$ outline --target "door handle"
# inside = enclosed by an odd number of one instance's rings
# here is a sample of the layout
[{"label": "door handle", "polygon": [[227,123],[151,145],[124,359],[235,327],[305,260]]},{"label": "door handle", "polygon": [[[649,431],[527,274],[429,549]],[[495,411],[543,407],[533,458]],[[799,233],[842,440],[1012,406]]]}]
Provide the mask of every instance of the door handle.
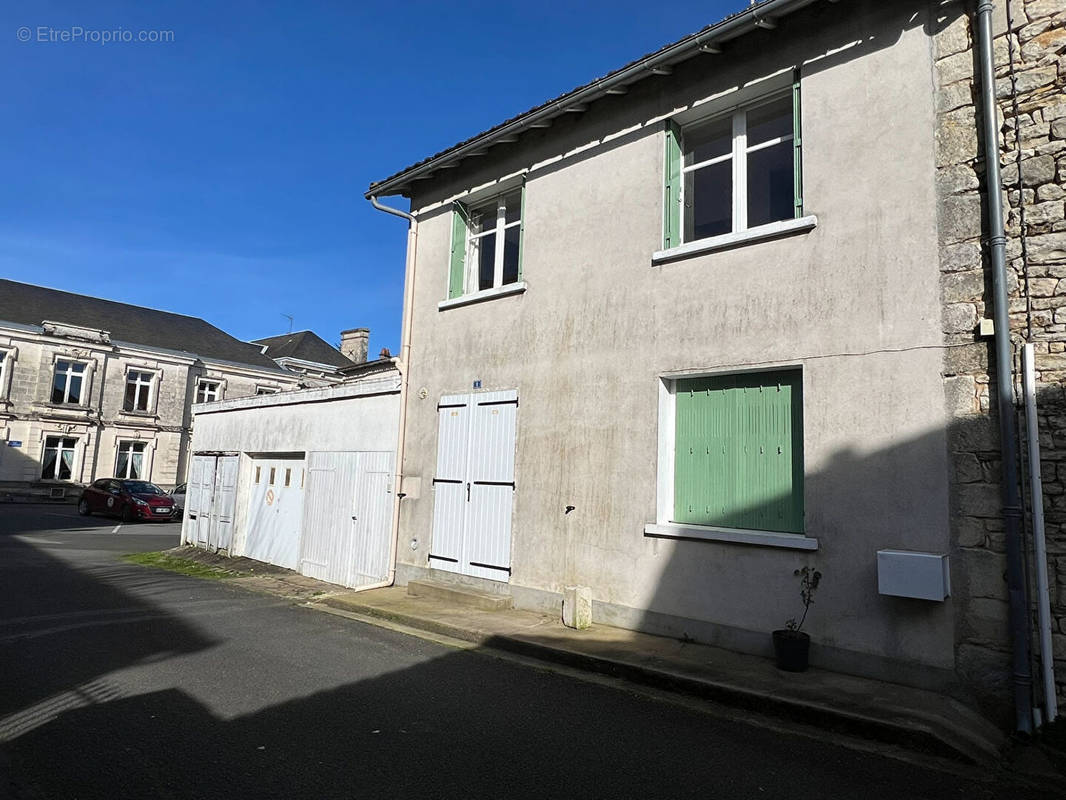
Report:
[{"label": "door handle", "polygon": [[354,521],[357,521],[357,517],[356,515],[352,515],[351,519]]},{"label": "door handle", "polygon": [[466,499],[468,503],[470,500],[471,487],[471,483],[467,481],[466,486]]}]

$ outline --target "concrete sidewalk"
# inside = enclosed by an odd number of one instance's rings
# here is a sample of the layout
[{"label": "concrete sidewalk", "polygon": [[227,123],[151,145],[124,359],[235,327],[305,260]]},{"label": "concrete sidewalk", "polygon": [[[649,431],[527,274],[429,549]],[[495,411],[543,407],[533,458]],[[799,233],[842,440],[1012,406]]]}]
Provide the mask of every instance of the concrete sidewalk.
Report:
[{"label": "concrete sidewalk", "polygon": [[567,629],[557,618],[520,610],[482,610],[433,598],[411,597],[403,587],[332,594],[314,603],[356,614],[367,621],[382,620],[496,649],[610,675],[653,687],[690,694],[732,706],[789,717],[797,721],[972,762],[1000,759],[1006,740],[1001,731],[963,704],[940,694],[889,683],[815,669],[800,674],[781,672],[768,659],[597,624],[586,630]]},{"label": "concrete sidewalk", "polygon": [[629,680],[643,685],[704,698],[736,708],[771,714],[803,723],[972,763],[1001,761],[1009,743],[1003,732],[967,706],[944,695],[910,687],[813,668],[801,674],[780,672],[769,659],[598,624],[587,630],[567,629],[557,617],[509,608],[490,610],[448,600],[447,593],[436,597],[412,597],[403,586],[354,592],[276,567],[241,558],[232,559],[189,548],[177,548],[167,553],[240,571],[246,575],[226,582],[252,590],[271,594],[325,610],[332,609],[369,623],[397,625],[482,646]]}]

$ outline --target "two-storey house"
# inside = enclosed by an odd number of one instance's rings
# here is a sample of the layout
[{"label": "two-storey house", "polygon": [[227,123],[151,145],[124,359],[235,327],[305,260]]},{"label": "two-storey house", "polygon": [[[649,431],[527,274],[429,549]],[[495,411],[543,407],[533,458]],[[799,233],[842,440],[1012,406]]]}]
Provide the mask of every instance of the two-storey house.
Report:
[{"label": "two-storey house", "polygon": [[[989,406],[992,298],[982,227],[978,29],[964,3],[767,0],[371,185],[366,197],[411,199],[402,365],[406,385],[397,581],[432,578],[510,594],[520,607],[557,611],[567,586],[591,589],[595,621],[768,654],[771,632],[800,610],[797,568],[813,565],[825,576],[805,627],[813,637],[812,661],[829,668],[1002,701],[1011,664],[994,406]],[[982,4],[995,40],[996,92],[1009,117],[1008,40],[1002,4]],[[925,573],[931,597],[887,589],[878,552]],[[1017,0],[1013,5],[1033,37],[1063,28],[1060,8]],[[1029,117],[1063,177],[1063,157],[1049,99]],[[1029,56],[1030,64],[1062,98],[1053,44]],[[1062,229],[1062,189],[1047,188],[1048,235]],[[1048,327],[1049,370],[1062,347],[1061,327]],[[1017,281],[1012,281],[1014,323],[1024,309]],[[1045,302],[1046,324],[1066,322]],[[1043,262],[1060,264],[1047,241]],[[1054,654],[1066,659],[1057,626]]]}]

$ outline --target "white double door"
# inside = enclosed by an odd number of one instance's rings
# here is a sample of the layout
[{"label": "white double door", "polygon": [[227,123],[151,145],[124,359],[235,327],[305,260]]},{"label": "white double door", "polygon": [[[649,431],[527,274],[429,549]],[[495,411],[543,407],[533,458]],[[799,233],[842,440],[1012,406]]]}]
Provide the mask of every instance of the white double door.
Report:
[{"label": "white double door", "polygon": [[433,483],[435,493],[433,535],[429,563],[432,568],[500,581],[508,581],[511,573],[511,523],[515,484],[514,465],[518,398],[515,389],[443,397],[438,406],[439,419],[437,468]]},{"label": "white double door", "polygon": [[234,516],[236,507],[236,495],[239,457],[235,455],[201,455],[192,456],[185,500],[186,509],[183,530],[183,540],[187,543],[217,550],[231,548]]}]

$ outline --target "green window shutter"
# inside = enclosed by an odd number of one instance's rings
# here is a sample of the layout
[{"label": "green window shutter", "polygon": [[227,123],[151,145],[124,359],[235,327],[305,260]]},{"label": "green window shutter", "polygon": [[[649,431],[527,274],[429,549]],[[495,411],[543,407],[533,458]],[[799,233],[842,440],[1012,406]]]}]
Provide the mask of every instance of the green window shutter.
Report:
[{"label": "green window shutter", "polygon": [[676,123],[671,120],[667,122],[665,135],[663,245],[664,249],[677,246],[681,243],[680,233],[681,227],[680,213],[681,181],[681,129]]},{"label": "green window shutter", "polygon": [[796,370],[698,378],[678,381],[675,396],[674,522],[747,529],[797,533],[804,532],[801,372]]},{"label": "green window shutter", "polygon": [[468,226],[466,213],[462,206],[456,202],[453,206],[451,251],[450,256],[449,287],[448,295],[449,299],[461,296],[464,291],[466,244]]},{"label": "green window shutter", "polygon": [[800,91],[800,73],[798,67],[793,74],[792,96],[793,100],[793,136],[794,158],[794,200],[795,208],[794,215],[797,219],[803,215],[802,168],[801,108]]},{"label": "green window shutter", "polygon": [[519,240],[518,265],[518,281],[522,281],[523,273],[524,237],[525,215],[526,181],[524,177],[521,190],[520,209]]}]

